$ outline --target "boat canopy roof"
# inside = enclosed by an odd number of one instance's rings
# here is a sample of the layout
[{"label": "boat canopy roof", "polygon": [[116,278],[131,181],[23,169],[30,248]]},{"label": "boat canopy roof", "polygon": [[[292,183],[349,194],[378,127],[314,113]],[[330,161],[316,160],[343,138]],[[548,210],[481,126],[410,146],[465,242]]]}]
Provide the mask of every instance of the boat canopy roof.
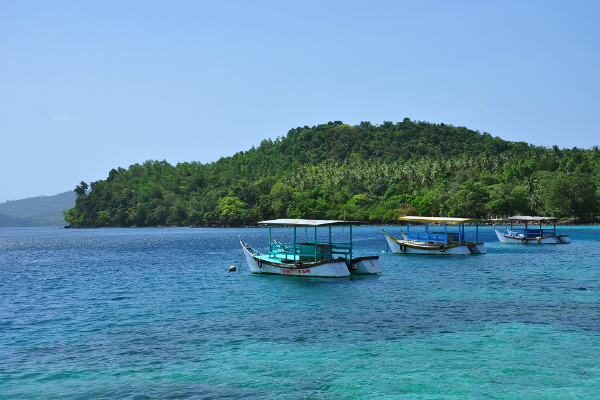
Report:
[{"label": "boat canopy roof", "polygon": [[508,218],[508,220],[515,221],[529,222],[532,221],[538,222],[549,221],[556,221],[560,218],[550,217],[544,217],[524,216],[515,216]]},{"label": "boat canopy roof", "polygon": [[399,220],[404,221],[432,222],[443,223],[460,223],[475,222],[475,223],[486,222],[482,219],[470,218],[461,218],[439,217],[433,217],[411,216],[403,216],[398,218]]},{"label": "boat canopy roof", "polygon": [[259,224],[268,225],[291,226],[307,226],[312,227],[334,225],[353,225],[359,223],[358,221],[327,220],[319,220],[297,219],[277,219],[273,220],[258,221]]}]

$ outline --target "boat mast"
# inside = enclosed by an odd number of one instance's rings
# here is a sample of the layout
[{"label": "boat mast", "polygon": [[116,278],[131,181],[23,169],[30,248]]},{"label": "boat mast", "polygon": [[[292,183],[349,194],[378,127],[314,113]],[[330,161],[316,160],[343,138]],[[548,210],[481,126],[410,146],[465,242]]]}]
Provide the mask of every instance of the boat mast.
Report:
[{"label": "boat mast", "polygon": [[269,224],[269,247],[268,251],[269,255],[271,254],[272,250],[272,226],[273,225]]},{"label": "boat mast", "polygon": [[352,243],[353,245],[352,234],[352,225],[350,225],[350,253],[349,251],[350,258],[349,262],[352,262],[353,254]]},{"label": "boat mast", "polygon": [[314,257],[315,263],[317,260],[317,226],[315,226],[314,229]]}]

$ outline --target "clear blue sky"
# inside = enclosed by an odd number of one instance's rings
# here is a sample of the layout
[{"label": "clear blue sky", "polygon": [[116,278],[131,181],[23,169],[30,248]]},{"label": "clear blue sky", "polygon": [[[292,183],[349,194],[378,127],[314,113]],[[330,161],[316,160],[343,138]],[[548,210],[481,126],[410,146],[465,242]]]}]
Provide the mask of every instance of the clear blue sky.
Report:
[{"label": "clear blue sky", "polygon": [[105,179],[111,169],[158,158],[174,164],[185,161],[210,162],[260,144],[261,140],[285,135],[290,128],[339,120],[349,124],[395,122],[405,118],[463,126],[509,140],[526,141],[537,145],[587,148],[600,143],[597,115],[600,104],[600,2],[596,1],[322,1],[0,1],[0,202],[72,190],[78,182]]}]

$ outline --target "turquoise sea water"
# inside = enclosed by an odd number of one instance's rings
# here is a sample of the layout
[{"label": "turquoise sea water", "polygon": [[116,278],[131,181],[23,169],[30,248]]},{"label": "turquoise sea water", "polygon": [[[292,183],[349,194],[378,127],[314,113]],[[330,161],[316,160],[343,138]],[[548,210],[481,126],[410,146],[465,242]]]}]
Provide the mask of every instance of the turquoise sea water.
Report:
[{"label": "turquoise sea water", "polygon": [[[0,229],[0,399],[176,399],[181,398],[226,399],[600,399],[600,227],[562,227],[559,232],[571,235],[571,245],[501,245],[490,227],[479,228],[489,254],[477,256],[430,256],[381,254],[386,246],[380,227],[357,227],[354,231],[356,255],[380,254],[384,273],[378,276],[331,279],[251,275],[245,265],[240,272],[230,273],[227,267],[239,264],[241,255],[238,237],[264,251],[267,229],[197,229],[181,228],[72,230],[45,228]],[[387,233],[399,235],[399,228],[389,227]]]}]

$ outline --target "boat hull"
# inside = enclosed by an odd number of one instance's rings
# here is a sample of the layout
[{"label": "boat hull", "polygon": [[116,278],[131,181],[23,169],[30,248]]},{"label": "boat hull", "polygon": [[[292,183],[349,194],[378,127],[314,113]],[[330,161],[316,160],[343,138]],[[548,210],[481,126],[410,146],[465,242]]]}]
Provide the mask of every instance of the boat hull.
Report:
[{"label": "boat hull", "polygon": [[399,239],[389,236],[384,230],[384,234],[388,244],[389,249],[396,254],[417,254],[440,255],[461,255],[482,254],[486,254],[487,251],[483,243],[473,243],[467,242],[458,244],[446,245],[433,245],[429,243],[409,241],[404,239]]},{"label": "boat hull", "polygon": [[569,235],[559,235],[556,237],[560,240],[561,244],[566,244],[571,243],[571,239],[570,239]]},{"label": "boat hull", "polygon": [[478,243],[470,245],[468,243],[467,247],[468,247],[471,254],[487,254],[487,250],[483,244],[479,244]]},{"label": "boat hull", "polygon": [[351,266],[350,270],[351,274],[361,275],[365,275],[376,274],[381,273],[383,270],[378,256],[374,256],[370,257],[362,257],[351,260]]},{"label": "boat hull", "polygon": [[494,230],[498,238],[501,243],[520,244],[561,244],[572,243],[568,235],[548,236],[532,238],[525,238],[516,234],[505,233],[501,232],[494,228]]},{"label": "boat hull", "polygon": [[325,260],[317,263],[289,264],[285,264],[262,258],[263,256],[252,254],[246,245],[242,244],[242,248],[251,273],[256,274],[284,275],[289,276],[324,277],[330,277],[334,278],[341,277],[346,277],[350,275],[350,271],[347,266],[344,258]]}]

